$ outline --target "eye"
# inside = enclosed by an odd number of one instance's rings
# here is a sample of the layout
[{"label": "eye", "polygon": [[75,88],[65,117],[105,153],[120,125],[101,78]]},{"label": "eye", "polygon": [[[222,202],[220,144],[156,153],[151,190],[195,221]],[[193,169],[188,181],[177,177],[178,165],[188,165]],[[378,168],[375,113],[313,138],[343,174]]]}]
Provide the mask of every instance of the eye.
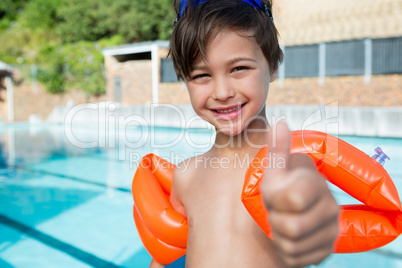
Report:
[{"label": "eye", "polygon": [[191,80],[194,80],[204,78],[209,77],[209,74],[205,73],[201,74],[195,75],[191,77]]},{"label": "eye", "polygon": [[235,67],[232,71],[232,72],[236,72],[244,70],[247,70],[251,68],[244,66],[237,66],[239,67]]}]

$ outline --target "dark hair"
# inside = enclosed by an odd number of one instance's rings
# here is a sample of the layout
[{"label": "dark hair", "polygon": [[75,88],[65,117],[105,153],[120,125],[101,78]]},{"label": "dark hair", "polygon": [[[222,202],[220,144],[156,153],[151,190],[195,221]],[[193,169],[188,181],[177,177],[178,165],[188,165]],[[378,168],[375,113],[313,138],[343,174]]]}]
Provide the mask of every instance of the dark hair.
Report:
[{"label": "dark hair", "polygon": [[[279,64],[283,59],[283,54],[278,42],[278,33],[274,24],[267,14],[257,9],[250,4],[240,0],[209,0],[195,7],[190,4],[182,16],[175,25],[170,41],[170,49],[169,54],[172,58],[174,67],[177,75],[179,79],[188,79],[193,69],[193,65],[196,59],[200,56],[206,60],[206,49],[223,28],[232,28],[235,30],[251,30],[255,33],[253,36],[260,47],[269,65],[271,72],[277,70]],[[175,9],[178,14],[180,11],[180,0],[175,0]],[[272,10],[272,5],[271,0],[260,1],[264,3]]]}]

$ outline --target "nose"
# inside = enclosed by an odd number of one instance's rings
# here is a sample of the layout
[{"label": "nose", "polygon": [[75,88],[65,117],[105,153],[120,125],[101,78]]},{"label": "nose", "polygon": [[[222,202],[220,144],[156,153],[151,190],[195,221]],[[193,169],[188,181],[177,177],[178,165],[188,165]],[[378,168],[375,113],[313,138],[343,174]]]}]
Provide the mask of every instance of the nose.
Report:
[{"label": "nose", "polygon": [[235,91],[233,87],[233,86],[229,80],[230,79],[225,77],[215,78],[214,84],[212,97],[216,100],[222,101],[226,101],[231,98],[235,97]]}]

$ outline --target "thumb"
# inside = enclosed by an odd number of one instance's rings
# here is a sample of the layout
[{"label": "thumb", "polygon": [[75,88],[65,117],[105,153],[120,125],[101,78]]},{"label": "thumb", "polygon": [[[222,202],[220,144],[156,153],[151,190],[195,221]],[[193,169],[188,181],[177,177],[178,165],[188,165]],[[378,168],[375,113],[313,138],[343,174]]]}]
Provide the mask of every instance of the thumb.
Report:
[{"label": "thumb", "polygon": [[273,135],[272,133],[271,143],[269,147],[270,158],[271,162],[267,171],[272,174],[273,173],[283,172],[287,171],[290,152],[291,133],[288,127],[286,122],[280,121],[274,128]]},{"label": "thumb", "polygon": [[275,197],[283,191],[288,188],[291,182],[288,178],[288,164],[290,156],[290,149],[291,133],[286,123],[281,121],[275,127],[272,136],[271,143],[269,147],[269,162],[261,188],[261,192],[263,196],[265,205],[269,209],[276,206],[277,200],[279,203],[279,199]]}]

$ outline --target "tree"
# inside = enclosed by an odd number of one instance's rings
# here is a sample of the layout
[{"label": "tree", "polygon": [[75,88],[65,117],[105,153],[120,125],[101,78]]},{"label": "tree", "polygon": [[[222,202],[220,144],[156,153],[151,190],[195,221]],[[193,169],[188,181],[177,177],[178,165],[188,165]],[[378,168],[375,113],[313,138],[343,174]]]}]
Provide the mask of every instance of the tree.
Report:
[{"label": "tree", "polygon": [[[125,37],[127,42],[137,42],[147,40],[151,40],[160,39],[165,40],[170,37],[176,15],[174,13],[171,0],[152,0],[146,1],[136,0],[131,2],[130,9],[122,13],[119,28],[119,33]],[[127,1],[131,0],[124,0]]]},{"label": "tree", "polygon": [[[72,88],[78,88],[92,95],[98,96],[104,93],[105,88],[103,74],[103,57],[101,51],[102,47],[127,43],[169,38],[175,16],[172,5],[172,0],[112,0],[0,0],[0,60],[13,64],[18,63],[39,64],[38,77],[51,93],[60,93]],[[16,23],[10,23],[11,19]]]},{"label": "tree", "polygon": [[112,16],[110,7],[122,1],[92,0],[70,0],[64,2],[58,9],[57,14],[60,21],[55,27],[57,33],[64,43],[83,41],[96,41],[106,37],[110,37],[117,32],[116,29],[117,25],[107,23],[109,16]]},{"label": "tree", "polygon": [[23,9],[25,5],[30,0],[1,0],[0,3],[0,31],[4,30],[11,26],[11,23],[16,19],[19,12]]},{"label": "tree", "polygon": [[57,12],[58,8],[65,0],[30,0],[25,6],[23,11],[20,15],[18,19],[19,21],[20,27],[24,28],[35,29],[47,29],[45,30],[51,29],[60,22],[57,16]]},{"label": "tree", "polygon": [[93,41],[118,34],[122,36],[126,42],[136,42],[160,39],[168,39],[171,33],[173,22],[175,17],[172,6],[171,0],[121,0],[117,1],[101,0],[88,0],[84,1],[78,0],[63,1],[65,2],[58,8],[58,18],[63,22],[56,25],[56,30],[59,36],[65,42],[74,42],[83,40],[88,41]]}]

